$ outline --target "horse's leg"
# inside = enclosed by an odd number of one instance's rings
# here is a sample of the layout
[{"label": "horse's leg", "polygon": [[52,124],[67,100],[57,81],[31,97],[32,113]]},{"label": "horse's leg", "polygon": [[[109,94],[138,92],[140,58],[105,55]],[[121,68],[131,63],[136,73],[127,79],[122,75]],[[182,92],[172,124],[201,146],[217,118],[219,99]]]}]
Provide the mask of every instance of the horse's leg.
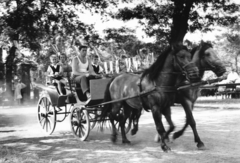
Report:
[{"label": "horse's leg", "polygon": [[[169,135],[175,128],[175,127],[172,121],[171,116],[171,108],[169,107],[170,108],[166,109],[167,110],[163,113],[167,121],[170,126],[169,130],[166,132],[165,133],[165,141],[166,139],[169,143]],[[156,134],[154,139],[156,142],[160,142],[160,138],[158,134]]]},{"label": "horse's leg", "polygon": [[114,123],[114,119],[111,114],[109,117],[112,127],[111,141],[114,143],[116,142],[117,138],[117,131],[116,127]]},{"label": "horse's leg", "polygon": [[192,113],[193,107],[194,104],[189,100],[187,99],[182,100],[182,103],[181,103],[183,107],[187,118],[186,123],[183,129],[176,133],[174,133],[173,137],[174,139],[178,137],[182,134],[183,134],[183,133],[187,127],[188,123],[191,127],[194,135],[194,139],[197,144],[197,146],[199,149],[203,149],[205,148],[204,144],[201,140],[198,134],[196,127],[196,123]]},{"label": "horse's leg", "polygon": [[138,130],[138,126],[139,118],[140,118],[142,109],[132,109],[132,115],[131,115],[133,122],[133,129],[131,131],[131,135],[135,135],[136,134]]},{"label": "horse's leg", "polygon": [[120,128],[121,126],[122,141],[123,144],[130,144],[131,142],[127,139],[125,129],[125,125],[127,118],[130,118],[130,115],[132,111],[132,108],[128,105],[125,103],[123,107],[122,118],[123,119],[119,122]]},{"label": "horse's leg", "polygon": [[[173,135],[173,139],[176,139],[182,135],[183,135],[183,134],[186,129],[188,125],[187,117],[186,116],[186,121],[184,127],[180,130],[174,133]],[[187,113],[186,112],[186,114],[187,114]]]},{"label": "horse's leg", "polygon": [[161,140],[160,141],[161,147],[164,152],[169,152],[167,151],[172,150],[166,145],[164,137],[165,135],[165,131],[162,121],[162,115],[160,110],[161,109],[156,106],[156,105],[152,107],[152,114],[155,122],[156,128],[160,137]]},{"label": "horse's leg", "polygon": [[175,127],[172,121],[171,116],[171,108],[169,107],[167,108],[166,109],[163,113],[170,127],[169,128],[165,135],[165,138],[168,142],[169,140],[169,135],[175,128]]},{"label": "horse's leg", "polygon": [[112,110],[110,114],[109,113],[109,118],[112,126],[112,130],[111,141],[115,143],[117,139],[117,130],[115,125],[114,120],[118,120],[118,116],[121,108],[122,107],[121,103],[115,103],[113,104],[112,105]]}]

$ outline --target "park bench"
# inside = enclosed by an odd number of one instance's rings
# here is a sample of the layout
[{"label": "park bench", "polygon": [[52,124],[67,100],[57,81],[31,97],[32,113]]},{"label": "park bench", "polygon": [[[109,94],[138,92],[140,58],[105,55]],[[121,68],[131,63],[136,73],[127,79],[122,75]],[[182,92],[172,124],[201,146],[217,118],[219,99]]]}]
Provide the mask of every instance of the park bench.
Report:
[{"label": "park bench", "polygon": [[240,83],[231,83],[227,84],[218,84],[214,86],[218,87],[216,88],[223,87],[223,91],[218,91],[214,94],[217,96],[219,96],[219,95],[223,97],[221,98],[240,98],[240,90],[237,89],[237,85],[240,85]]}]

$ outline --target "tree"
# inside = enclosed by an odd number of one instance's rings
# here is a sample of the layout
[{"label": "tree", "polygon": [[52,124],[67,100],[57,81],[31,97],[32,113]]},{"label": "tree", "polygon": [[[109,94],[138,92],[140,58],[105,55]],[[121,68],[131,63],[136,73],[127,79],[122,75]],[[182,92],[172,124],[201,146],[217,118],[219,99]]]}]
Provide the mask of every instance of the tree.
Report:
[{"label": "tree", "polygon": [[104,30],[105,34],[106,32],[105,40],[110,41],[108,40],[112,40],[119,45],[117,46],[120,47],[125,50],[128,55],[130,56],[134,56],[138,54],[140,49],[145,48],[152,52],[157,53],[163,49],[155,43],[144,43],[144,42],[139,40],[135,34],[135,30],[130,29],[125,27],[122,27],[117,29],[115,28],[109,28]]},{"label": "tree", "polygon": [[[142,42],[135,36],[135,30],[130,29],[125,27],[122,27],[117,29],[115,28],[109,28],[104,30],[104,31],[106,34],[105,38],[104,39],[108,41],[112,41],[117,44],[118,47],[124,50],[128,53],[129,56],[135,56],[137,53],[137,49],[138,51],[141,46]],[[117,51],[116,49],[113,50]]]},{"label": "tree", "polygon": [[[66,0],[68,1],[60,0],[28,0],[24,1],[20,0],[2,0],[0,3],[0,34],[4,40],[5,36],[7,36],[11,42],[17,42],[19,46],[26,47],[30,49],[35,51],[39,51],[43,43],[51,38],[53,34],[53,27],[58,25],[59,30],[66,29],[66,34],[70,34],[77,29],[81,30],[81,32],[86,33],[92,29],[92,26],[89,26],[80,21],[82,19],[78,17],[78,12],[82,12],[84,10],[89,10],[94,13],[95,12],[99,12],[104,14],[104,9],[106,9],[110,3],[106,0],[96,0],[87,1]],[[15,56],[16,58],[15,52],[17,47],[13,46],[10,51],[10,54],[7,58],[6,65],[7,77],[6,75],[7,90],[11,90],[12,72],[12,67],[16,66],[14,62]]]},{"label": "tree", "polygon": [[112,17],[124,20],[125,21],[133,19],[139,19],[141,24],[145,25],[145,29],[146,33],[150,36],[155,36],[157,41],[166,44],[178,43],[183,41],[184,37],[187,32],[193,32],[196,30],[201,30],[202,32],[211,31],[215,25],[226,26],[232,24],[236,21],[238,17],[239,5],[234,4],[229,2],[231,0],[164,0],[160,1],[154,0],[146,0],[133,8],[124,7],[117,12],[112,14]]},{"label": "tree", "polygon": [[218,40],[222,40],[216,43],[217,49],[222,53],[222,57],[223,57],[225,61],[227,61],[229,66],[232,66],[236,68],[237,72],[238,72],[239,67],[238,62],[239,62],[240,50],[240,27],[238,22],[229,27],[229,30],[221,35],[222,36],[219,36]]},{"label": "tree", "polygon": [[101,0],[82,1],[70,0],[66,1],[62,0],[30,0],[26,1],[16,0],[6,0],[0,2],[0,8],[2,9],[0,12],[0,33],[7,33],[10,38],[12,39],[21,41],[24,45],[24,46],[34,50],[39,49],[39,44],[41,40],[47,39],[51,36],[52,26],[56,25],[62,28],[66,28],[66,32],[69,34],[76,30],[76,29],[80,29],[84,32],[91,30],[91,26],[87,26],[82,22],[77,13],[85,10],[89,10],[93,12],[102,12],[103,14],[104,9],[108,7],[109,3],[105,0],[99,1]]}]

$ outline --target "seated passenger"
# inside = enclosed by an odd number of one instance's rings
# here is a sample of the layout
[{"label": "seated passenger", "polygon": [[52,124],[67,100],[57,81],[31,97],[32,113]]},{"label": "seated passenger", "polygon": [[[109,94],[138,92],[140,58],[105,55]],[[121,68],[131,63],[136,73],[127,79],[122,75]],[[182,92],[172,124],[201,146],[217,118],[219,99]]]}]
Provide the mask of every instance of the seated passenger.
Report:
[{"label": "seated passenger", "polygon": [[102,74],[103,73],[103,69],[99,64],[99,58],[96,54],[95,56],[94,54],[92,64],[93,69],[96,74]]},{"label": "seated passenger", "polygon": [[82,93],[85,94],[88,99],[87,101],[90,101],[91,97],[90,95],[89,84],[89,80],[91,79],[95,79],[96,76],[100,76],[95,73],[91,64],[91,59],[89,58],[87,58],[87,46],[83,45],[80,45],[78,49],[78,55],[72,59],[72,71],[73,79],[76,83],[80,85],[82,90]]},{"label": "seated passenger", "polygon": [[67,81],[62,77],[62,68],[58,63],[58,57],[55,55],[53,55],[50,57],[51,63],[48,67],[47,71],[47,75],[49,78],[49,79],[47,83],[53,83],[53,82],[57,83],[57,85],[60,95],[63,95],[62,89],[61,87],[63,83],[65,85]]},{"label": "seated passenger", "polygon": [[61,53],[59,57],[60,59],[59,63],[58,63],[61,67],[62,73],[61,71],[63,78],[65,78],[67,81],[67,78],[71,76],[70,73],[71,71],[72,73],[72,68],[68,63],[67,56],[63,53]]}]

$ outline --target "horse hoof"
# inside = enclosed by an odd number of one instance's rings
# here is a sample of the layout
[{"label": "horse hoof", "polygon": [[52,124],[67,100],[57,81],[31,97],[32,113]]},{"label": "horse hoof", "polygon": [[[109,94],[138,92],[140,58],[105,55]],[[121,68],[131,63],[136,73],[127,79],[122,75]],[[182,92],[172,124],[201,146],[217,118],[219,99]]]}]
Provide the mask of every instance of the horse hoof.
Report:
[{"label": "horse hoof", "polygon": [[158,134],[156,134],[154,140],[154,141],[158,143],[159,141],[160,143],[160,138]]},{"label": "horse hoof", "polygon": [[123,140],[122,143],[125,144],[129,144],[132,143],[128,140]]},{"label": "horse hoof", "polygon": [[135,135],[137,132],[137,130],[133,129],[131,131],[131,135]]},{"label": "horse hoof", "polygon": [[164,145],[163,144],[162,149],[164,152],[167,152],[171,151],[171,148],[166,145]]},{"label": "horse hoof", "polygon": [[205,143],[198,143],[197,146],[199,150],[206,150],[206,148],[204,144]]}]

